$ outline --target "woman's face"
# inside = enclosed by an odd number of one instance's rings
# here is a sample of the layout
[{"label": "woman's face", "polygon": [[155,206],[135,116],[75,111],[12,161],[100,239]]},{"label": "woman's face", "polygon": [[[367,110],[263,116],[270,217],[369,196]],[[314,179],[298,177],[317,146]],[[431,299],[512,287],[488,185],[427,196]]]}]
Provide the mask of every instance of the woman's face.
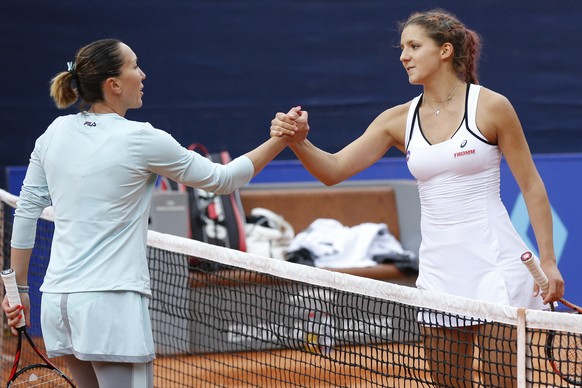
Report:
[{"label": "woman's face", "polygon": [[120,45],[121,58],[122,56],[124,63],[120,70],[120,75],[116,77],[120,87],[121,93],[121,97],[126,109],[139,108],[142,106],[143,86],[142,82],[146,77],[145,73],[140,69],[137,63],[137,57],[130,47],[122,43]]},{"label": "woman's face", "polygon": [[402,30],[401,39],[401,51],[400,60],[404,67],[408,75],[410,84],[423,84],[427,82],[433,74],[435,74],[441,63],[440,59],[440,55],[442,47],[437,45],[434,40],[429,37],[423,28],[417,25],[409,25]]}]

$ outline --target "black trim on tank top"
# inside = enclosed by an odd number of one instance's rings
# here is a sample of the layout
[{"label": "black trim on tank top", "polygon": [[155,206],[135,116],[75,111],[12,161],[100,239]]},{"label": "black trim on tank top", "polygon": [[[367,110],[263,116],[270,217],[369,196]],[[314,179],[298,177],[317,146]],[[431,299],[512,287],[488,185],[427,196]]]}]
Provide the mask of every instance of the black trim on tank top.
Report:
[{"label": "black trim on tank top", "polygon": [[[471,83],[467,83],[466,97],[465,102],[465,110],[464,119],[468,132],[472,134],[474,137],[488,145],[497,146],[497,144],[489,141],[486,138],[481,132],[478,128],[476,132],[470,128],[468,120],[468,108],[469,92],[470,88],[472,85]],[[482,137],[476,134],[477,131],[478,132],[482,135]],[[477,112],[475,109],[475,115],[476,116]],[[475,117],[475,121],[476,121],[476,117]]]},{"label": "black trim on tank top", "polygon": [[[460,129],[464,122],[466,128],[469,133],[477,139],[486,144],[493,146],[497,146],[497,144],[492,142],[488,141],[482,133],[477,128],[477,132],[481,133],[482,137],[470,128],[468,120],[468,105],[470,88],[472,85],[471,83],[467,83],[466,91],[465,96],[465,107],[462,121],[457,129],[449,138],[449,140],[453,138]],[[422,103],[424,99],[424,92],[418,102],[415,108],[414,112],[407,144],[406,149],[407,150],[412,137],[416,121],[419,116],[419,110]],[[428,144],[432,146],[433,145],[425,136],[420,125],[420,121],[418,118],[420,132],[423,137]]]},{"label": "black trim on tank top", "polygon": [[415,126],[415,124],[419,110],[421,103],[422,98],[419,98],[418,102],[415,108],[413,116],[411,123],[410,133],[409,134],[408,140],[405,147],[406,151],[407,151],[412,137]]}]

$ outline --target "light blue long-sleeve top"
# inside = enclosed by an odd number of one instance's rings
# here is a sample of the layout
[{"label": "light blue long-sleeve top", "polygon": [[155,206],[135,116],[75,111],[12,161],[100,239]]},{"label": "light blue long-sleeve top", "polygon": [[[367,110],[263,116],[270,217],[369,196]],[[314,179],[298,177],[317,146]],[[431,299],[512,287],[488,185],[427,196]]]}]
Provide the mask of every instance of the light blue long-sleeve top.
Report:
[{"label": "light blue long-sleeve top", "polygon": [[78,114],[58,117],[36,141],[21,191],[15,215],[11,247],[25,249],[32,248],[34,244],[37,220],[45,207],[54,205],[55,226],[50,261],[41,291],[55,293],[113,290],[124,290],[150,294],[150,281],[146,255],[148,220],[151,199],[158,174],[176,181],[220,194],[229,193],[249,182],[255,172],[252,162],[247,156],[238,157],[226,165],[217,164],[198,154],[183,147],[169,134],[146,123],[131,121],[116,114],[92,114],[83,112]]}]

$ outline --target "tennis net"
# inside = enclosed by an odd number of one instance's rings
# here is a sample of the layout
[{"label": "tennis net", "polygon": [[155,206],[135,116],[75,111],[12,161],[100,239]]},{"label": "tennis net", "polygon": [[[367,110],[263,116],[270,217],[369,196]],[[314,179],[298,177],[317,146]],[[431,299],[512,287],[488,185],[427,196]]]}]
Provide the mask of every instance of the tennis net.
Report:
[{"label": "tennis net", "polygon": [[[582,361],[576,354],[582,335],[582,315],[525,310],[419,290],[414,288],[262,257],[175,236],[150,231],[148,237],[148,255],[153,293],[150,308],[157,357],[154,363],[155,387],[452,387],[571,386],[553,371],[547,355],[548,340],[555,333],[565,333],[561,351],[567,359],[566,367],[560,369],[580,381]],[[53,226],[51,209],[47,208],[37,228],[37,240],[29,270],[32,310],[32,332],[42,344],[39,317],[40,295],[38,291],[48,262]],[[9,264],[9,249],[12,215],[17,198],[0,190],[0,211],[0,245],[5,269]],[[0,367],[3,379],[9,373],[15,342],[8,330],[3,330]]]}]

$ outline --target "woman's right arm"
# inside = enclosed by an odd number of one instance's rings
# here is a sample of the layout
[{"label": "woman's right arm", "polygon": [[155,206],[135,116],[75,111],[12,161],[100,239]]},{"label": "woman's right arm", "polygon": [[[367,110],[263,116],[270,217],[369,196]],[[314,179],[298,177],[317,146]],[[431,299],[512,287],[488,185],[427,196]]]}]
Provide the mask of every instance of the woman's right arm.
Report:
[{"label": "woman's right arm", "polygon": [[[334,185],[347,179],[367,168],[383,157],[391,147],[395,146],[404,152],[404,135],[408,110],[408,104],[403,104],[387,110],[382,113],[371,123],[363,134],[338,152],[330,153],[319,148],[307,139],[289,144],[289,146],[308,171],[321,182],[329,186]],[[271,131],[271,136],[288,136],[288,130],[295,124],[299,129],[303,125],[307,125],[307,112],[303,111],[298,119],[294,122],[286,117],[287,115],[278,114],[272,122]]]},{"label": "woman's right arm", "polygon": [[[45,207],[51,206],[51,199],[43,166],[42,157],[48,135],[44,134],[36,142],[35,147],[31,155],[25,178],[21,189],[14,216],[12,231],[11,244],[10,267],[15,271],[17,285],[28,286],[28,272],[31,255],[35,242],[37,221]],[[24,313],[28,325],[30,321],[30,302],[28,294],[21,294],[22,308],[9,305],[6,296],[2,303],[2,307],[8,319],[8,323],[12,330],[13,334],[17,334],[15,326],[19,321],[19,314]]]}]

